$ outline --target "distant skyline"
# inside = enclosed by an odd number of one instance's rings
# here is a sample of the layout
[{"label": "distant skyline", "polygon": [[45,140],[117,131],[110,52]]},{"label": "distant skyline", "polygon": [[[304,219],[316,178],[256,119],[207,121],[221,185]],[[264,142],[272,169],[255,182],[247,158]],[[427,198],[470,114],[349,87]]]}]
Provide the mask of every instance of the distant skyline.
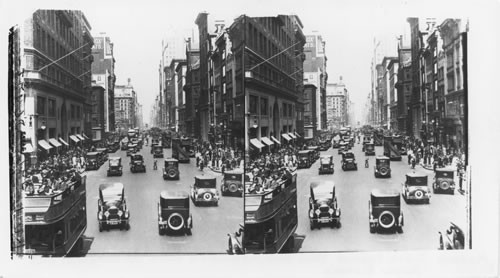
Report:
[{"label": "distant skyline", "polygon": [[129,77],[138,97],[138,102],[144,106],[144,120],[147,124],[155,99],[159,92],[159,68],[162,52],[162,40],[174,37],[183,45],[184,39],[193,33],[197,36],[197,27],[194,22],[199,12],[205,11],[216,19],[224,19],[228,28],[234,19],[242,14],[253,16],[275,16],[279,14],[297,14],[304,25],[304,34],[310,34],[315,30],[321,35],[326,43],[328,83],[336,83],[341,75],[350,93],[351,101],[356,103],[356,118],[362,121],[364,105],[371,90],[371,74],[370,69],[373,57],[374,38],[381,42],[377,50],[377,60],[380,61],[384,55],[397,56],[397,37],[404,34],[409,25],[406,21],[406,14],[399,12],[405,5],[384,6],[377,2],[368,2],[362,5],[345,2],[338,4],[320,1],[314,6],[295,5],[301,1],[253,1],[251,5],[233,5],[234,1],[223,0],[214,5],[207,1],[144,1],[150,5],[137,2],[126,1],[122,2],[110,1],[99,2],[91,0],[85,4],[62,1],[63,5],[25,7],[13,12],[8,19],[13,24],[20,23],[38,8],[69,9],[81,9],[92,26],[92,34],[107,33],[114,45],[116,84],[126,84]]}]

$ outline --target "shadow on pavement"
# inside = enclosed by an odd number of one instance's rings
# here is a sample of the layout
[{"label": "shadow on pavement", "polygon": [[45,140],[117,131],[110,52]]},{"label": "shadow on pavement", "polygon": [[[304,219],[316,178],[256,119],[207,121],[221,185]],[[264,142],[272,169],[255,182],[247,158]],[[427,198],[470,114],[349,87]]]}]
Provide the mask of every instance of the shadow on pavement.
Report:
[{"label": "shadow on pavement", "polygon": [[293,253],[298,253],[302,246],[302,244],[306,237],[307,236],[303,235],[294,234],[294,248]]},{"label": "shadow on pavement", "polygon": [[78,246],[75,245],[75,246],[71,252],[69,253],[68,253],[67,257],[83,257],[87,255],[89,251],[94,240],[94,237],[86,237],[85,235],[83,236],[82,237],[82,244],[81,249],[78,249]]}]

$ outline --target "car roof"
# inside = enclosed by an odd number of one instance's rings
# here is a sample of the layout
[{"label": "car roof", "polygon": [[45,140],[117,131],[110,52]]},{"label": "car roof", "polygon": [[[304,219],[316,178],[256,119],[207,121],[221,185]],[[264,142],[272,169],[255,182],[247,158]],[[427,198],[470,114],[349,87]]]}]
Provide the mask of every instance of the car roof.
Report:
[{"label": "car roof", "polygon": [[161,191],[160,196],[163,199],[185,199],[189,198],[189,194],[187,192],[183,191],[171,191],[163,190],[165,191]]},{"label": "car roof", "polygon": [[396,190],[386,189],[374,189],[371,191],[371,195],[375,197],[394,197],[399,196],[400,192]]},{"label": "car roof", "polygon": [[243,174],[244,172],[244,171],[240,169],[237,169],[233,170],[225,171],[225,174]]},{"label": "car roof", "polygon": [[427,175],[422,173],[418,173],[410,172],[411,173],[407,173],[406,176],[411,177],[427,177]]},{"label": "car roof", "polygon": [[211,180],[216,179],[215,177],[208,175],[199,175],[195,176],[195,179],[200,180]]},{"label": "car roof", "polygon": [[436,171],[439,172],[453,172],[456,170],[450,167],[445,167],[443,168],[436,168]]},{"label": "car roof", "polygon": [[335,186],[335,185],[334,181],[330,181],[326,180],[328,181],[312,181],[310,184],[310,188],[314,190],[312,191],[319,192],[327,192],[327,189],[330,193]]},{"label": "car roof", "polygon": [[173,158],[165,158],[165,161],[170,162],[178,162],[178,160]]},{"label": "car roof", "polygon": [[385,156],[377,156],[376,159],[389,159],[389,157]]},{"label": "car roof", "polygon": [[323,155],[319,158],[324,159],[329,159],[333,157],[333,155]]},{"label": "car roof", "polygon": [[124,186],[122,183],[116,182],[114,183],[107,183],[101,184],[99,185],[99,189],[100,191],[111,192],[119,192],[121,195],[122,189],[123,191]]},{"label": "car roof", "polygon": [[85,155],[96,155],[99,153],[95,152],[89,152]]},{"label": "car roof", "polygon": [[121,157],[109,157],[109,160],[117,160],[121,159]]}]

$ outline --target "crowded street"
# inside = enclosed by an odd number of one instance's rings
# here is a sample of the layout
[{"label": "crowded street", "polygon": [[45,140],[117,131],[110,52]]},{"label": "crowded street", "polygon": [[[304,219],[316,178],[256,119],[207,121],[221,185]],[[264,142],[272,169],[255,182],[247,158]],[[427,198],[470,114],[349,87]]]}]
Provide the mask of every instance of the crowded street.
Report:
[{"label": "crowded street", "polygon": [[[87,171],[87,229],[84,236],[84,251],[87,255],[117,253],[153,254],[158,253],[225,253],[227,246],[227,234],[238,228],[243,212],[243,199],[238,197],[221,197],[218,206],[204,206],[196,207],[190,200],[190,209],[193,221],[192,235],[183,234],[170,236],[159,236],[158,231],[158,205],[161,190],[185,191],[189,193],[196,175],[216,176],[217,180],[217,190],[220,190],[221,174],[206,168],[202,171],[195,166],[196,162],[194,157],[188,164],[184,163],[179,163],[180,180],[164,180],[162,176],[163,158],[154,158],[150,152],[150,146],[145,145],[139,153],[143,155],[147,173],[131,173],[129,163],[130,159],[122,149],[108,155],[111,157],[116,156],[122,157],[123,175],[114,177],[106,177],[108,162],[104,163],[98,171]],[[97,217],[98,188],[100,184],[117,182],[124,183],[125,195],[130,213],[130,230],[126,231],[115,228],[108,231],[99,232]],[[171,149],[164,149],[164,158],[171,157]],[[154,159],[158,160],[158,170],[153,170]]]},{"label": "crowded street", "polygon": [[[428,175],[428,184],[431,188],[434,176],[432,169],[428,170],[418,164],[413,171],[407,161],[407,157],[403,156],[401,161],[391,161],[390,165],[391,171],[391,178],[374,178],[374,171],[375,157],[383,154],[383,147],[379,146],[375,147],[376,156],[366,156],[362,151],[362,144],[355,143],[353,149],[358,167],[357,171],[342,171],[341,166],[341,155],[337,154],[337,149],[330,148],[326,151],[322,151],[320,155],[334,155],[334,175],[318,175],[319,159],[309,168],[298,170],[297,186],[298,226],[295,237],[297,252],[332,251],[382,251],[405,250],[436,250],[439,246],[439,231],[444,231],[452,222],[461,227],[467,227],[466,203],[466,197],[455,190],[455,195],[441,194],[431,194],[430,204],[407,204],[401,197],[401,206],[404,217],[403,233],[370,233],[368,204],[370,197],[370,192],[374,189],[393,189],[401,192],[406,173],[414,172]],[[308,205],[310,194],[309,183],[314,180],[322,181],[333,180],[336,188],[336,194],[341,212],[341,228],[323,227],[319,229],[311,230],[309,226]],[[369,167],[365,168],[365,158],[369,158]]]}]

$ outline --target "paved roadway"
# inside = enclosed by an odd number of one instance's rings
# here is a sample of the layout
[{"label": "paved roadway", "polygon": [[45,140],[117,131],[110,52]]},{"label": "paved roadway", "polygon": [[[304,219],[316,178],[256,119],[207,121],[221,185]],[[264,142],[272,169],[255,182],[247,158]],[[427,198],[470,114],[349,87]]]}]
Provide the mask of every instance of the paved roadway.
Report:
[{"label": "paved roadway", "polygon": [[[453,195],[432,194],[430,204],[407,204],[401,199],[404,221],[403,233],[370,234],[369,230],[368,211],[368,202],[371,190],[377,188],[390,188],[400,190],[405,179],[405,174],[412,171],[407,163],[407,157],[403,156],[402,161],[391,161],[392,178],[374,178],[374,170],[375,156],[369,156],[369,168],[364,167],[365,155],[361,151],[361,144],[356,143],[353,149],[358,165],[358,171],[342,171],[341,166],[341,156],[337,154],[338,149],[330,149],[320,154],[333,154],[335,175],[318,175],[319,160],[308,169],[298,169],[298,228],[296,232],[297,252],[334,251],[377,251],[400,250],[435,250],[438,246],[438,231],[444,232],[451,220],[465,230],[466,220],[466,197],[457,192]],[[342,215],[341,216],[342,227],[338,229],[325,226],[320,229],[310,230],[308,214],[309,183],[312,179],[327,180],[332,178],[336,185],[336,192]],[[415,171],[428,174],[429,185],[431,185],[434,176],[433,172],[417,166]],[[376,155],[383,155],[383,147],[380,146],[376,148]]]},{"label": "paved roadway", "polygon": [[[197,207],[191,202],[190,207],[193,218],[193,224],[192,235],[166,235],[162,236],[158,235],[157,212],[157,205],[161,190],[183,190],[189,193],[190,186],[194,183],[194,176],[202,173],[195,165],[194,157],[189,164],[179,164],[180,174],[180,181],[163,180],[162,175],[163,159],[158,158],[158,170],[153,171],[153,159],[149,146],[144,146],[141,151],[147,167],[146,173],[131,173],[129,165],[130,158],[126,156],[126,152],[120,150],[108,156],[122,156],[123,173],[121,177],[106,177],[107,163],[103,164],[98,171],[87,171],[87,214],[88,226],[85,234],[84,249],[87,254],[112,253],[226,253],[227,247],[227,233],[235,231],[242,220],[243,214],[243,198],[222,196],[217,207]],[[125,189],[125,194],[130,212],[130,231],[112,229],[108,231],[99,232],[97,218],[98,185],[107,182],[123,182]],[[217,189],[220,190],[221,175],[205,168],[204,174],[217,176]],[[165,157],[171,157],[171,149],[164,149]]]}]

